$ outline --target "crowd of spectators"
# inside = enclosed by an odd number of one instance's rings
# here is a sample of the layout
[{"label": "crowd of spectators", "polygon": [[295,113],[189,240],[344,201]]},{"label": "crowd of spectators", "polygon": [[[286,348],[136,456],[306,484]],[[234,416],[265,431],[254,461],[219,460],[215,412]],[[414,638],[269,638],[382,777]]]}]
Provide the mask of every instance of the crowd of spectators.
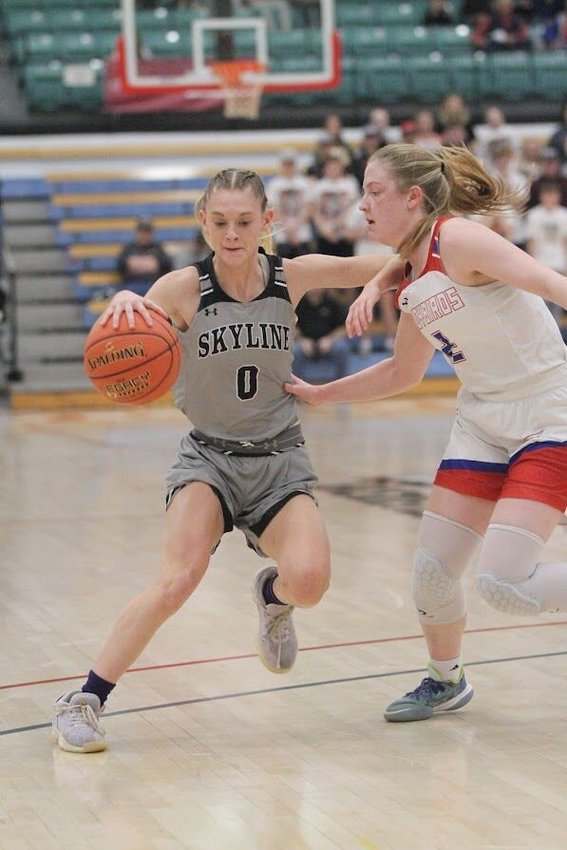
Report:
[{"label": "crowd of spectators", "polygon": [[[328,115],[308,162],[290,147],[281,152],[278,175],[268,183],[268,198],[278,214],[274,237],[278,253],[289,258],[312,251],[341,256],[388,249],[370,242],[365,238],[365,222],[358,209],[365,165],[374,151],[394,141],[408,141],[434,150],[440,145],[467,145],[489,170],[517,192],[522,201],[504,215],[482,218],[482,222],[537,258],[563,273],[567,273],[567,103],[563,110],[557,130],[547,138],[523,137],[508,123],[501,107],[492,104],[484,110],[481,121],[473,122],[469,107],[459,94],[449,94],[435,110],[422,108],[393,128],[387,108],[372,109],[354,144],[351,133],[345,138],[340,117],[336,114]],[[330,373],[334,378],[344,374],[348,366],[348,353],[392,350],[398,315],[392,298],[382,302],[376,314],[375,332],[355,343],[345,338],[344,322],[350,301],[357,293],[337,290],[326,294],[322,299],[315,295],[299,305],[295,368],[300,375],[310,376],[309,365],[312,360],[327,360],[332,366]],[[553,311],[560,324],[563,316],[560,310]]]},{"label": "crowd of spectators", "polygon": [[[469,106],[458,93],[448,94],[435,109],[421,108],[394,128],[386,107],[371,109],[368,119],[355,138],[352,131],[345,135],[339,114],[328,114],[310,156],[289,147],[279,153],[278,173],[267,182],[268,200],[277,212],[273,236],[274,248],[282,257],[292,258],[312,252],[341,256],[392,250],[367,240],[364,218],[359,210],[365,166],[373,152],[395,141],[408,141],[434,150],[441,145],[467,145],[491,172],[498,176],[524,200],[506,214],[482,219],[483,223],[559,272],[567,274],[567,101],[564,106],[556,130],[546,137],[521,137],[498,105],[487,106],[480,121],[473,122]],[[392,350],[398,316],[393,297],[386,297],[377,307],[373,329],[362,340],[352,341],[346,338],[344,323],[348,308],[357,291],[337,290],[308,296],[299,304],[296,347],[296,373],[311,378],[310,365],[315,360],[327,362],[330,377],[341,377],[349,367],[349,355]],[[143,288],[170,268],[187,265],[203,257],[209,250],[201,234],[185,246],[182,255],[170,258],[154,236],[151,222],[138,222],[135,239],[121,252],[117,262],[123,285]],[[554,314],[560,325],[563,320],[562,312],[555,307]]]}]

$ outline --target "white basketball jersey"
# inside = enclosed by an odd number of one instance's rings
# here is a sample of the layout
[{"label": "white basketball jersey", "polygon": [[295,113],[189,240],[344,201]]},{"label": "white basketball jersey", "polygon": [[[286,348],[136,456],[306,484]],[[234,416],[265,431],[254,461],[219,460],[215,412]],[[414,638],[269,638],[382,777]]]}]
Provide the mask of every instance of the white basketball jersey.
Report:
[{"label": "white basketball jersey", "polygon": [[556,373],[558,381],[565,381],[563,368],[557,373],[550,371],[567,364],[567,350],[556,322],[542,298],[499,281],[475,287],[459,285],[449,278],[444,269],[439,252],[439,230],[448,217],[442,217],[435,224],[424,270],[418,278],[412,281],[406,278],[398,291],[398,303],[400,310],[411,315],[423,334],[445,357],[462,383],[471,393],[501,398],[521,394],[522,385],[552,379]]}]

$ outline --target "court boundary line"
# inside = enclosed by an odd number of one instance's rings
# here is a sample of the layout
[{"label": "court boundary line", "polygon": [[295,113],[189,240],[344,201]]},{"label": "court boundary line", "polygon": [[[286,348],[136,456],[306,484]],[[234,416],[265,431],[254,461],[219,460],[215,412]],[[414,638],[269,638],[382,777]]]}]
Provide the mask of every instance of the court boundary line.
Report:
[{"label": "court boundary line", "polygon": [[[257,652],[198,659],[187,661],[140,666],[129,668],[124,675],[134,673],[219,663],[257,658]],[[412,640],[423,639],[423,633],[363,640],[323,644],[298,648],[300,652],[310,652],[331,649],[374,645]],[[464,635],[477,634],[545,627],[567,625],[567,620],[559,620],[522,624],[514,624],[466,629]],[[0,684],[0,691],[11,690],[45,684],[55,684],[85,678],[85,673],[6,684]]]},{"label": "court boundary line", "polygon": [[[388,678],[402,675],[417,674],[424,674],[424,667],[410,669],[363,675],[292,684],[274,687],[233,692],[189,699],[136,707],[105,713],[103,719],[119,716],[200,704],[217,702],[245,697],[257,696],[305,689],[310,688]],[[560,657],[567,655],[567,650],[553,652],[500,658],[469,662],[466,666],[471,667],[503,663]],[[27,732],[51,728],[51,722],[18,727],[14,727],[4,730],[0,730],[0,737]]]}]

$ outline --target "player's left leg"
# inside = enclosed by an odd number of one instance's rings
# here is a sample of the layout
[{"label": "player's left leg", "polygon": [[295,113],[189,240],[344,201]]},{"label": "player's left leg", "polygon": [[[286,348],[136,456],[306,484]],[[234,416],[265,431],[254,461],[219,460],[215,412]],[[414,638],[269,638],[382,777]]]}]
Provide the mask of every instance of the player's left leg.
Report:
[{"label": "player's left leg", "polygon": [[301,493],[288,500],[266,527],[259,539],[262,552],[275,560],[276,564],[260,570],[254,581],[253,591],[260,618],[260,629],[258,643],[258,653],[265,666],[273,672],[284,673],[292,668],[297,654],[297,640],[292,619],[293,607],[311,607],[318,603],[329,585],[330,573],[330,549],[326,529],[319,511],[311,496]]},{"label": "player's left leg", "polygon": [[542,563],[542,548],[567,508],[567,442],[548,440],[524,447],[512,458],[503,488],[486,532],[477,568],[476,583],[481,596],[492,606],[505,613],[525,615],[567,611],[567,562]]}]

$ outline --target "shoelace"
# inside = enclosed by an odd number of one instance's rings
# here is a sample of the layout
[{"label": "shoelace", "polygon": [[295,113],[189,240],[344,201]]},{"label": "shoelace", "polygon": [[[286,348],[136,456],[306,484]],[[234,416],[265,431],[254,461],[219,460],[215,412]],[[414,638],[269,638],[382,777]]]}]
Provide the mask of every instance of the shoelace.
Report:
[{"label": "shoelace", "polygon": [[419,686],[413,691],[407,693],[406,696],[414,696],[419,698],[421,696],[427,697],[432,696],[436,696],[444,690],[446,683],[428,677],[428,678],[423,679]]},{"label": "shoelace", "polygon": [[57,716],[68,713],[71,725],[85,724],[98,731],[102,731],[96,714],[90,704],[80,704],[57,706]]}]

